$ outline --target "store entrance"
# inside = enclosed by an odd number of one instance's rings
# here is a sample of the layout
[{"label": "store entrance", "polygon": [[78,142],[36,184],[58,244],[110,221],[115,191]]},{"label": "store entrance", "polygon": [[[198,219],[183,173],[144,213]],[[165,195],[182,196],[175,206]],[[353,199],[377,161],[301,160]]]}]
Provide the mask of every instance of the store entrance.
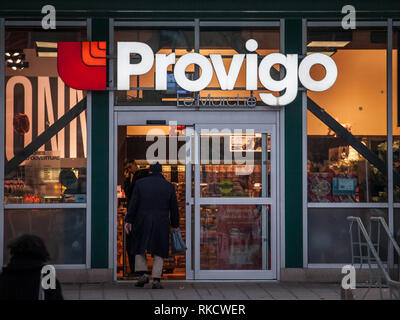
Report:
[{"label": "store entrance", "polygon": [[[179,151],[185,143],[184,134],[185,136],[185,126],[118,126],[117,187],[117,245],[116,264],[117,280],[131,280],[137,277],[132,269],[134,258],[129,256],[128,251],[131,239],[125,233],[123,226],[123,220],[127,212],[128,200],[131,193],[132,184],[138,179],[145,177],[150,164],[157,161],[162,164],[162,173],[166,180],[174,184],[177,196],[180,219],[180,229],[183,239],[186,240],[185,203],[185,167],[184,160],[180,162],[178,157]],[[169,258],[164,260],[163,275],[163,280],[179,280],[186,279],[186,253],[181,253],[172,255],[170,251]],[[152,258],[148,254],[149,270],[151,270],[152,264]]]},{"label": "store entrance", "polygon": [[187,246],[186,253],[172,255],[164,262],[163,279],[180,280],[186,279],[201,280],[218,280],[277,279],[278,261],[277,257],[278,221],[279,204],[278,200],[277,131],[275,125],[230,123],[209,125],[197,124],[190,126],[171,125],[167,126],[121,125],[117,127],[118,138],[115,148],[117,156],[116,180],[117,192],[116,251],[116,280],[128,280],[134,278],[127,253],[129,241],[124,233],[123,220],[127,211],[127,194],[126,181],[130,167],[139,172],[148,168],[150,163],[159,162],[162,166],[162,172],[165,178],[175,185],[180,215],[180,229]]},{"label": "store entrance", "polygon": [[194,165],[194,249],[192,253],[194,257],[194,279],[244,280],[251,279],[277,279],[277,179],[276,130],[274,125],[232,124],[195,125],[191,152]]}]

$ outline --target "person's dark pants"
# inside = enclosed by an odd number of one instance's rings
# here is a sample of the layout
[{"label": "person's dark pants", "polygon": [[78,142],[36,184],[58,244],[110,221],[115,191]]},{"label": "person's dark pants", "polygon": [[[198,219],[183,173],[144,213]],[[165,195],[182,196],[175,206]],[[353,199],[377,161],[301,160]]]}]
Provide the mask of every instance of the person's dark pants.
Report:
[{"label": "person's dark pants", "polygon": [[135,255],[133,254],[131,254],[132,242],[132,233],[130,233],[126,235],[126,249],[128,257],[129,266],[131,271],[131,274],[135,274]]}]

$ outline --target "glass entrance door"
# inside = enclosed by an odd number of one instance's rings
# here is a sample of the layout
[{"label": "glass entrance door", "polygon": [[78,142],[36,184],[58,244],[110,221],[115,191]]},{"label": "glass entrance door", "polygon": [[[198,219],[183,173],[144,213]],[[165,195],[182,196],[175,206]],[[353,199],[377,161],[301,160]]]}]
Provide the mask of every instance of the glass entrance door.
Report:
[{"label": "glass entrance door", "polygon": [[194,231],[194,263],[194,279],[276,279],[276,181],[275,126],[253,126],[225,125],[221,126],[209,125],[196,125],[192,135],[191,159],[194,170]]}]

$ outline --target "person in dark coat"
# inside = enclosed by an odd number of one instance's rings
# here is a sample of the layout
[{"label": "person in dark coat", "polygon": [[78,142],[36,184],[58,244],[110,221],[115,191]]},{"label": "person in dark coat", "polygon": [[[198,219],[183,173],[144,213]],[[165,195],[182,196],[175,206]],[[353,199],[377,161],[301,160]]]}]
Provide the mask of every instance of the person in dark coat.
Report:
[{"label": "person in dark coat", "polygon": [[136,183],[125,220],[125,227],[127,234],[132,232],[133,238],[131,254],[135,254],[135,271],[141,275],[135,286],[143,287],[149,280],[146,273],[147,267],[146,253],[151,254],[154,259],[152,273],[154,289],[162,288],[160,282],[163,264],[163,259],[168,258],[169,246],[169,235],[170,229],[175,230],[179,228],[179,218],[178,205],[174,185],[164,179],[161,173],[162,169],[161,164],[157,163],[150,166],[150,173],[148,177],[139,180]]},{"label": "person in dark coat", "polygon": [[[39,300],[39,296],[41,275],[41,269],[49,259],[49,254],[42,240],[38,236],[25,234],[12,242],[9,246],[11,257],[9,264],[4,268],[0,276],[0,300]],[[56,278],[56,289],[43,289],[44,293],[44,300],[63,300],[61,285]]]},{"label": "person in dark coat", "polygon": [[[129,203],[132,196],[133,190],[137,181],[142,178],[147,177],[149,169],[138,169],[135,161],[130,161],[126,163],[124,171],[125,180],[124,181],[123,187],[127,201],[127,208],[129,208]],[[129,267],[130,265],[131,274],[135,274],[135,256],[131,254],[131,250],[133,242],[132,232],[126,235],[126,249],[128,257]]]}]

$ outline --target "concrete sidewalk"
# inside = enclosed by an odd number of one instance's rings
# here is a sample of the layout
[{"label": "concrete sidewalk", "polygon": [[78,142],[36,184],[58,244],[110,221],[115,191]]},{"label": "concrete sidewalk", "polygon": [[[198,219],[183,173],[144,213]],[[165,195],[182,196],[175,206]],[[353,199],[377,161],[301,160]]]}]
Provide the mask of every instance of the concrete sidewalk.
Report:
[{"label": "concrete sidewalk", "polygon": [[[340,284],[312,283],[280,282],[186,282],[163,281],[164,290],[155,290],[151,289],[151,283],[142,288],[135,288],[134,282],[109,284],[61,284],[65,300],[341,300]],[[366,299],[380,299],[379,292],[377,289],[371,289],[371,292],[367,295]],[[362,296],[366,289],[356,289],[354,292],[355,299],[361,299]],[[387,291],[384,297],[388,298]]]}]

